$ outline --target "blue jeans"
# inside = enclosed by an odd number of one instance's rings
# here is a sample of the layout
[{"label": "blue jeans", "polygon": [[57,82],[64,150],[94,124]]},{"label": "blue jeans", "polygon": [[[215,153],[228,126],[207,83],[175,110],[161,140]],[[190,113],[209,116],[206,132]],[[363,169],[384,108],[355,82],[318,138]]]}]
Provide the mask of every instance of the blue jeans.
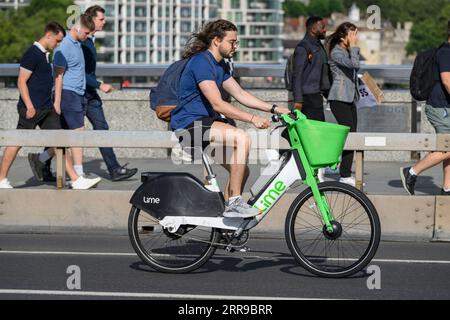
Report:
[{"label": "blue jeans", "polygon": [[[102,106],[102,101],[96,92],[95,94],[86,92],[87,103],[86,110],[86,116],[92,125],[94,130],[108,130],[109,128],[108,124],[105,118],[104,112]],[[100,151],[108,170],[111,174],[121,166],[119,164],[112,148],[99,148]]]}]

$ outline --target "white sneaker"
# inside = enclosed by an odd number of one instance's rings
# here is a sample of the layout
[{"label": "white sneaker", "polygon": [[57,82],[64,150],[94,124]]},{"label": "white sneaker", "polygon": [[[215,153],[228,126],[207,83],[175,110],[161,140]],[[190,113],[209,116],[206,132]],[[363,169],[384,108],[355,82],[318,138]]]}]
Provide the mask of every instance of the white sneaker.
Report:
[{"label": "white sneaker", "polygon": [[76,181],[72,182],[71,187],[72,185],[72,189],[79,190],[86,190],[91,188],[97,185],[101,180],[101,178],[99,177],[91,179],[80,176]]},{"label": "white sneaker", "polygon": [[352,176],[348,177],[344,178],[342,176],[339,180],[339,182],[343,183],[348,184],[354,187],[356,186],[356,181],[354,177]]},{"label": "white sneaker", "polygon": [[176,160],[180,160],[184,162],[192,162],[192,158],[191,154],[187,153],[181,145],[182,144],[176,144],[172,149],[172,157]]},{"label": "white sneaker", "polygon": [[248,218],[253,217],[259,214],[260,214],[260,210],[257,209],[251,206],[243,201],[242,197],[237,198],[237,199],[230,203],[226,203],[225,210],[223,214],[224,217],[233,218]]},{"label": "white sneaker", "polygon": [[11,189],[13,188],[8,179],[6,178],[0,181],[0,189]]}]

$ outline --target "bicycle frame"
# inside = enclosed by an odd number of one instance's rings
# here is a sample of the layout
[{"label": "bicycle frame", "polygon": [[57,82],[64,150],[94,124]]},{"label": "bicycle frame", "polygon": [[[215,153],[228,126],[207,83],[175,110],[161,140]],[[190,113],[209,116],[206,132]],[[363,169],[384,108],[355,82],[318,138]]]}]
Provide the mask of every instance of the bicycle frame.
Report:
[{"label": "bicycle frame", "polygon": [[255,223],[250,223],[248,228],[252,228],[261,221],[294,183],[300,180],[311,188],[316,203],[322,215],[325,224],[329,232],[333,231],[331,223],[334,218],[328,206],[325,196],[318,190],[317,168],[311,167],[307,158],[295,127],[296,121],[307,118],[299,110],[293,110],[297,120],[292,119],[289,115],[282,115],[281,118],[286,123],[291,144],[292,155],[285,166],[269,180],[270,184],[266,186],[260,191],[256,197],[248,203],[263,213],[255,217]]},{"label": "bicycle frame", "polygon": [[[251,219],[216,217],[197,217],[169,216],[161,220],[160,223],[171,230],[177,230],[180,225],[187,224],[209,226],[222,229],[235,230],[247,230],[251,229],[261,222],[273,207],[283,196],[293,184],[300,180],[311,188],[316,204],[322,215],[325,226],[330,233],[334,230],[331,224],[334,219],[325,197],[318,189],[317,168],[310,166],[299,137],[295,127],[295,122],[307,118],[299,110],[293,110],[297,120],[293,120],[288,114],[281,115],[281,119],[288,129],[289,138],[291,143],[291,153],[289,159],[284,163],[279,171],[273,175],[267,184],[254,198],[250,199],[249,204],[262,212],[255,217]],[[203,159],[210,178],[215,179],[215,176],[205,156]]]}]

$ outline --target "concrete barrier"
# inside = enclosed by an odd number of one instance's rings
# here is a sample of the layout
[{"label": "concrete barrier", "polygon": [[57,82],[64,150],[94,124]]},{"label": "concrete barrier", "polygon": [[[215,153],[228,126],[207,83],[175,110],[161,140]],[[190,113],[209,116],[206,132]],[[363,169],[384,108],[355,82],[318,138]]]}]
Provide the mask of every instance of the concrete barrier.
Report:
[{"label": "concrete barrier", "polygon": [[[0,232],[56,232],[75,231],[90,232],[97,230],[112,232],[126,233],[128,216],[130,209],[129,200],[133,191],[89,190],[85,191],[65,190],[23,189],[13,189],[0,192]],[[404,240],[415,241],[450,240],[450,215],[448,211],[450,204],[450,198],[430,196],[407,196],[369,195],[378,211],[381,222],[383,240]],[[282,198],[268,215],[253,231],[264,233],[274,233],[280,236],[284,236],[284,227],[286,214],[297,193],[288,193]],[[243,194],[248,198],[250,194]]]},{"label": "concrete barrier", "polygon": [[435,225],[435,229],[434,231],[435,235],[434,240],[450,240],[450,197],[444,196],[436,196],[436,212],[435,216],[436,218]]}]

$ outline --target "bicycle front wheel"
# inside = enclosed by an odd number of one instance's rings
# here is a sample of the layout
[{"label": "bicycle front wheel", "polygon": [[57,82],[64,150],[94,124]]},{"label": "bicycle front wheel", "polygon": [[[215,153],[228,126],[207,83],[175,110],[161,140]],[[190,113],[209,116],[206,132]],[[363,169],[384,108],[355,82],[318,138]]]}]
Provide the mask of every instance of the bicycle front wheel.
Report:
[{"label": "bicycle front wheel", "polygon": [[192,271],[201,267],[215,253],[216,245],[220,237],[220,232],[214,228],[209,228],[191,225],[181,225],[178,230],[173,233],[162,227],[158,220],[147,213],[133,206],[130,212],[128,224],[128,228],[130,240],[135,251],[142,260],[146,264],[159,271],[169,273],[184,273]]},{"label": "bicycle front wheel", "polygon": [[317,206],[310,188],[306,189],[295,199],[290,208],[286,220],[285,233],[288,246],[295,259],[306,269],[316,275],[335,278],[353,275],[363,269],[373,258],[379,245],[381,230],[378,214],[370,199],[363,193],[351,186],[337,182],[325,182],[318,185],[319,190],[325,197],[334,219],[332,223],[333,233],[328,232],[321,214]]}]

